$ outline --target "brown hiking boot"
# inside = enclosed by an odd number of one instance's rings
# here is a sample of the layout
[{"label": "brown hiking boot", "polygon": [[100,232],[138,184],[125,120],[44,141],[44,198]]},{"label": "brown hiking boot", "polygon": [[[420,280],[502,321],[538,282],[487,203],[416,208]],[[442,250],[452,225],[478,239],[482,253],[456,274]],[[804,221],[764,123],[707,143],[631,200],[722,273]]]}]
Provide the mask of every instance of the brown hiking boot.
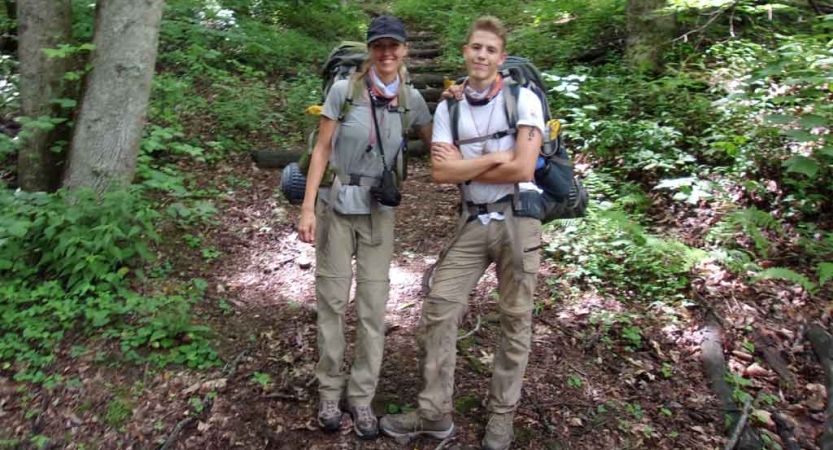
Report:
[{"label": "brown hiking boot", "polygon": [[514,413],[492,413],[486,426],[486,430],[482,445],[482,450],[508,450],[514,438],[514,429],[513,425],[514,419]]},{"label": "brown hiking boot", "polygon": [[353,428],[359,438],[365,440],[371,440],[377,438],[379,432],[378,425],[378,421],[370,406],[350,406],[348,411],[351,415],[353,420]]},{"label": "brown hiking boot", "polygon": [[387,415],[382,418],[379,424],[381,431],[388,436],[395,438],[413,438],[419,436],[426,436],[437,439],[444,439],[448,437],[453,433],[455,428],[450,416],[445,416],[440,420],[433,421],[421,418],[416,410],[403,414]]},{"label": "brown hiking boot", "polygon": [[318,415],[317,417],[319,425],[325,432],[335,432],[340,429],[343,413],[340,408],[338,400],[321,400],[320,402]]}]

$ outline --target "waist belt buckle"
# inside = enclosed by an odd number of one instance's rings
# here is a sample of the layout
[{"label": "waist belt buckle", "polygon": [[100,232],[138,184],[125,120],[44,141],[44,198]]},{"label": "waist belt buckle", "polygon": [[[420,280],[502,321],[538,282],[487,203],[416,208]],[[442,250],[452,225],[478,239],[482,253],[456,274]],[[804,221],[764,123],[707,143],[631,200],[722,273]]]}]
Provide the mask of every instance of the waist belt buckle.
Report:
[{"label": "waist belt buckle", "polygon": [[350,174],[349,177],[349,185],[357,186],[361,184],[361,177],[360,175]]}]

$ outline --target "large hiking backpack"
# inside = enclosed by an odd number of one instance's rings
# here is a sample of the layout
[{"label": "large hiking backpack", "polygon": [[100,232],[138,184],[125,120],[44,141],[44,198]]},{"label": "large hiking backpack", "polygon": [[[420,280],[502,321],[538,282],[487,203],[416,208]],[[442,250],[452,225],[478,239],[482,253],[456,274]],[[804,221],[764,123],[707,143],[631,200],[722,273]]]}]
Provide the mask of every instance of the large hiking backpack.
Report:
[{"label": "large hiking backpack", "polygon": [[[528,88],[538,97],[541,103],[546,130],[539,158],[542,162],[535,172],[535,184],[544,191],[541,196],[542,210],[541,223],[547,223],[556,219],[583,217],[586,213],[589,196],[579,179],[574,176],[573,165],[560,132],[560,122],[552,119],[548,104],[545,84],[539,70],[526,58],[509,56],[500,68],[500,72],[504,79],[504,90],[506,114],[509,127],[504,133],[513,134],[517,132],[518,111],[517,104],[521,87]],[[459,103],[453,100],[449,102],[449,114],[453,138],[456,143],[459,139],[458,129],[459,113]]]},{"label": "large hiking backpack", "polygon": [[[351,80],[338,120],[343,121],[347,115],[352,105],[361,99],[364,89],[357,76],[357,72],[368,59],[368,51],[365,43],[352,41],[343,41],[333,49],[329,55],[322,71],[322,96],[321,105],[325,102],[331,88],[338,81],[347,79]],[[306,175],[308,171],[312,153],[317,139],[318,130],[317,125],[310,133],[307,140],[307,151],[301,157],[298,163],[289,164],[283,169],[281,188],[285,196],[291,204],[299,204],[303,202],[304,192],[297,192],[299,186],[306,186]],[[401,94],[398,99],[403,133],[403,146],[407,145],[406,132],[406,125],[408,121],[408,106],[410,82],[406,71],[403,76],[405,82],[400,89]],[[407,147],[401,149],[395,161],[395,173],[399,182],[407,178]],[[335,174],[328,163],[321,185],[326,186],[332,183]],[[321,113],[321,107],[316,105],[308,108],[307,113],[317,115]]]}]

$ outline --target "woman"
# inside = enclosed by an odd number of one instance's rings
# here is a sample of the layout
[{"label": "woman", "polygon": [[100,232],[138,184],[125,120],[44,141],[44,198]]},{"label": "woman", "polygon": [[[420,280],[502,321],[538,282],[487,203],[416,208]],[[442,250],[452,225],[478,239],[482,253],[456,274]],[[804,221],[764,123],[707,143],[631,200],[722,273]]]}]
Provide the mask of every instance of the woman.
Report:
[{"label": "woman", "polygon": [[[425,102],[417,90],[406,83],[403,61],[408,49],[404,26],[396,17],[384,15],[372,20],[367,33],[369,63],[350,79],[336,82],[329,91],[320,120],[318,138],[312,153],[299,225],[299,236],[302,241],[316,244],[316,291],[319,359],[316,369],[320,397],[318,424],[326,431],[338,431],[342,417],[340,403],[346,388],[347,410],[353,417],[354,430],[361,439],[374,439],[378,434],[377,419],[371,408],[383,355],[385,306],[389,295],[389,272],[394,240],[394,210],[388,205],[399,203],[389,200],[391,188],[387,183],[380,188],[383,172],[388,172],[387,182],[402,157],[403,128],[418,127],[425,142],[430,142],[431,117]],[[353,256],[356,260],[357,345],[349,377],[341,373],[345,345],[344,332],[344,317],[351,285]],[[321,187],[328,160],[335,176],[330,187]]]}]

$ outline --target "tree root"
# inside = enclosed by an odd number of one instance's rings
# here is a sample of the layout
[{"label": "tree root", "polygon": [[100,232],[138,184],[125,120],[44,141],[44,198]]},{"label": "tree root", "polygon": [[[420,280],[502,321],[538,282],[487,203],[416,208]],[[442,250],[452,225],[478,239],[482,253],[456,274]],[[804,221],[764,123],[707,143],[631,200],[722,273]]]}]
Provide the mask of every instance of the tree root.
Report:
[{"label": "tree root", "polygon": [[711,310],[706,319],[706,322],[702,330],[703,340],[701,347],[704,371],[714,392],[722,404],[722,409],[728,413],[730,418],[728,429],[735,430],[738,435],[734,444],[730,448],[737,448],[741,450],[759,450],[763,448],[763,441],[753,428],[744,426],[746,421],[737,407],[732,395],[732,389],[726,378],[727,369],[722,342],[722,327],[716,314]]},{"label": "tree root", "polygon": [[819,440],[819,445],[822,450],[833,450],[833,338],[824,328],[817,324],[811,324],[808,329],[807,336],[818,359],[823,369],[825,377],[825,385],[827,392],[826,419],[824,426],[824,430]]},{"label": "tree root", "polygon": [[[182,431],[191,426],[197,421],[196,417],[190,416],[178,422],[169,436],[165,440],[159,448],[159,450],[169,450],[173,447]],[[244,356],[251,350],[254,344],[251,344],[241,352],[228,364],[223,369],[224,376],[227,380],[231,380]],[[202,401],[202,415],[206,415],[211,409],[213,405],[213,397],[206,395]]]},{"label": "tree root", "polygon": [[795,438],[793,428],[789,421],[780,414],[776,412],[771,416],[776,424],[778,434],[781,438],[784,444],[784,450],[801,450],[801,447]]},{"label": "tree root", "polygon": [[472,336],[474,334],[480,330],[481,326],[481,315],[478,315],[476,320],[476,324],[474,328],[470,331],[467,333],[461,336],[457,337],[457,341],[460,341]]}]

